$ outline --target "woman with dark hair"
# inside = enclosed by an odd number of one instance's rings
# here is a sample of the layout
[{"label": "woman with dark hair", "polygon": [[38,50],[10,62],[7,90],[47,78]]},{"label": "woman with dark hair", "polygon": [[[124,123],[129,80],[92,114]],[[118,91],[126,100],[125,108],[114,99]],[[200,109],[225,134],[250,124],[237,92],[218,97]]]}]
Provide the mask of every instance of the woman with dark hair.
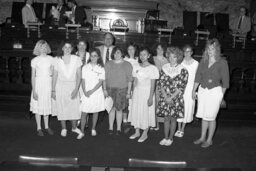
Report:
[{"label": "woman with dark hair", "polygon": [[109,114],[109,134],[113,134],[113,126],[115,118],[116,118],[117,126],[117,130],[116,135],[120,135],[121,133],[121,127],[123,114],[123,110],[127,108],[128,104],[128,100],[131,96],[132,73],[132,65],[128,62],[123,59],[124,58],[124,54],[121,48],[119,47],[114,47],[111,54],[112,60],[106,63],[105,67],[106,79],[105,83],[103,84],[104,86],[104,93],[106,97],[109,96],[112,98],[114,103],[112,108]]},{"label": "woman with dark hair", "polygon": [[157,108],[157,113],[159,117],[164,117],[164,139],[160,140],[160,145],[170,146],[173,142],[173,138],[176,128],[177,122],[177,118],[183,118],[184,114],[184,102],[183,95],[187,84],[188,76],[188,71],[181,64],[183,59],[183,55],[182,51],[178,48],[174,47],[168,47],[166,53],[169,63],[163,65],[162,70],[160,74],[160,78],[158,82],[158,86],[160,89],[160,95]]},{"label": "woman with dark hair", "polygon": [[184,118],[178,119],[178,129],[176,133],[175,134],[176,137],[183,137],[186,124],[192,122],[193,120],[194,111],[195,101],[192,97],[192,93],[195,77],[195,76],[198,66],[199,63],[192,57],[193,51],[192,47],[189,45],[185,45],[183,48],[184,60],[183,58],[182,64],[187,70],[189,74],[188,81],[184,94],[184,108],[185,106],[184,113]]},{"label": "woman with dark hair", "polygon": [[71,120],[72,126],[72,132],[78,133],[77,139],[80,139],[83,135],[80,129],[77,128],[77,122],[81,117],[81,113],[79,109],[80,105],[80,100],[78,94],[79,89],[81,80],[81,69],[82,63],[79,57],[71,54],[73,47],[70,42],[66,42],[61,46],[62,52],[56,59],[54,66],[53,78],[52,93],[52,97],[56,100],[55,105],[53,112],[57,114],[57,117],[61,122],[62,129],[61,134],[62,137],[66,137],[67,133],[66,122],[67,120]]},{"label": "woman with dark hair", "polygon": [[[131,113],[128,117],[128,121],[130,121],[132,126],[134,126],[135,130],[134,134],[130,136],[130,139],[134,139],[138,137],[139,137],[138,142],[144,142],[148,137],[148,133],[149,127],[155,127],[155,100],[154,96],[155,84],[155,80],[159,78],[159,73],[157,67],[149,63],[148,59],[152,57],[151,56],[148,49],[147,48],[143,48],[140,52],[140,59],[142,63],[133,69],[134,85],[134,89],[132,97]],[[143,131],[142,135],[140,136],[140,129],[144,130]]]},{"label": "woman with dark hair", "polygon": [[[165,53],[166,47],[164,47],[164,45],[160,43],[159,43],[155,46],[155,48],[156,46],[155,51],[156,56],[153,57],[154,62],[159,71],[159,73],[161,72],[162,68],[163,65],[168,63],[168,61],[166,57],[165,58]],[[158,102],[160,94],[160,87],[159,89],[157,85],[156,87],[156,104],[158,104]],[[159,129],[159,120],[162,119],[156,116],[156,127],[154,128],[150,128],[153,130],[158,131]]]},{"label": "woman with dark hair", "polygon": [[90,52],[90,57],[87,65],[83,66],[82,71],[82,86],[83,94],[81,98],[81,104],[80,108],[82,112],[81,121],[81,130],[84,136],[84,131],[87,120],[87,117],[88,113],[93,113],[93,118],[91,134],[91,135],[96,137],[97,133],[95,128],[97,123],[98,117],[98,112],[103,111],[105,110],[104,99],[104,95],[102,87],[102,84],[105,79],[105,72],[99,49],[94,48]]},{"label": "woman with dark hair", "polygon": [[[202,119],[201,137],[194,142],[194,144],[201,144],[201,147],[206,148],[212,145],[213,143],[212,139],[216,128],[216,119],[220,106],[223,101],[223,97],[225,93],[227,88],[229,88],[229,71],[227,61],[221,57],[221,48],[218,39],[212,39],[207,41],[206,47],[203,56],[202,60],[201,60],[197,70],[192,95],[194,100],[196,97],[196,91],[198,87],[198,103],[197,112],[196,116]],[[209,136],[206,138],[207,131]]]}]

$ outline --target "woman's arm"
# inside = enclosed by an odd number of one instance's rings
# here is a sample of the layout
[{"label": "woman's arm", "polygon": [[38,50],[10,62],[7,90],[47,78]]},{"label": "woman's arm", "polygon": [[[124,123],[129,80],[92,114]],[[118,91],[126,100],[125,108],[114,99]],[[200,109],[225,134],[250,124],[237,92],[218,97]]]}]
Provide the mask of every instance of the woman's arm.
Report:
[{"label": "woman's arm", "polygon": [[104,81],[100,79],[98,83],[97,83],[93,89],[87,92],[89,96],[92,94],[102,86],[103,82]]},{"label": "woman's arm", "polygon": [[36,69],[32,67],[31,73],[31,77],[32,91],[34,100],[38,100],[38,96],[35,90],[36,83],[35,79],[36,73]]},{"label": "woman's arm", "polygon": [[152,106],[153,102],[153,98],[155,87],[155,82],[156,80],[155,79],[151,79],[150,92],[148,100],[147,104],[148,102],[148,106]]},{"label": "woman's arm", "polygon": [[76,98],[78,93],[81,81],[81,67],[78,67],[76,73],[76,83],[75,88],[71,94],[71,98],[73,99]]},{"label": "woman's arm", "polygon": [[55,101],[56,99],[56,86],[58,75],[58,70],[57,72],[54,68],[53,70],[52,85],[52,97]]}]

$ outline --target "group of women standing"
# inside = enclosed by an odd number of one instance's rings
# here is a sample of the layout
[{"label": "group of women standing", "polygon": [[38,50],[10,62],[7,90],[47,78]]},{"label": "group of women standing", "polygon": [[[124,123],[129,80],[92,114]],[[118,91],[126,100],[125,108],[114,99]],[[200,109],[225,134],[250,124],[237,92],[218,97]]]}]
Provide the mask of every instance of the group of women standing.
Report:
[{"label": "group of women standing", "polygon": [[[192,58],[193,51],[191,46],[185,46],[182,50],[176,47],[165,47],[159,43],[156,47],[156,55],[153,56],[148,48],[141,48],[140,51],[134,43],[128,45],[126,54],[119,46],[113,48],[110,61],[106,62],[104,67],[100,52],[97,48],[90,50],[90,53],[86,52],[86,41],[79,41],[77,55],[72,55],[73,48],[71,43],[65,42],[61,49],[61,53],[55,58],[49,56],[50,50],[49,46],[45,41],[41,40],[37,43],[34,50],[34,54],[38,56],[31,61],[32,73],[32,82],[31,111],[36,114],[37,130],[39,136],[43,136],[43,132],[41,128],[41,115],[44,115],[45,127],[47,132],[52,135],[53,131],[48,126],[48,114],[56,115],[61,122],[62,131],[61,136],[67,136],[66,121],[70,120],[72,124],[72,131],[78,134],[77,139],[83,138],[85,134],[84,130],[88,122],[88,114],[93,112],[93,118],[91,136],[97,136],[96,127],[98,116],[98,112],[105,110],[105,98],[110,96],[113,101],[113,106],[109,113],[109,128],[108,133],[111,134],[121,135],[121,129],[122,121],[131,123],[135,130],[129,138],[134,139],[138,138],[138,142],[144,142],[148,137],[148,129],[159,130],[159,118],[164,118],[164,138],[160,141],[160,145],[170,146],[173,142],[173,137],[183,137],[184,133],[185,125],[193,120],[195,104],[195,99],[198,98],[198,102],[197,117],[202,118],[202,126],[201,137],[194,142],[194,144],[201,144],[202,147],[209,147],[212,143],[212,138],[215,131],[216,123],[216,117],[225,92],[229,85],[229,75],[227,62],[221,58],[220,45],[217,39],[213,39],[208,41],[200,64]],[[81,120],[81,125],[80,130],[77,126],[77,120]],[[114,131],[114,121],[116,120],[116,131]],[[196,93],[198,88],[198,96]],[[206,137],[208,130],[208,137]]]}]

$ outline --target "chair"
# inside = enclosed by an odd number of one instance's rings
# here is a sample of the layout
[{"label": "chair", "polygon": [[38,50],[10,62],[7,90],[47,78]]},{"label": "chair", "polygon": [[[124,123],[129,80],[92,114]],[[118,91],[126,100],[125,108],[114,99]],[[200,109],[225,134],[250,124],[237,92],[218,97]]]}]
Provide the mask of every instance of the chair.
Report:
[{"label": "chair", "polygon": [[30,156],[20,155],[19,158],[19,162],[26,163],[34,165],[51,166],[71,167],[77,167],[78,165],[78,158],[74,157],[50,157],[34,156]]},{"label": "chair", "polygon": [[246,40],[247,35],[245,34],[238,34],[234,33],[233,35],[232,33],[233,39],[233,43],[232,47],[235,48],[237,43],[239,42],[242,43],[242,48],[245,48]]},{"label": "chair", "polygon": [[141,159],[133,158],[129,158],[129,167],[146,167],[169,168],[185,168],[187,164],[185,161],[159,161],[153,160]]},{"label": "chair", "polygon": [[195,31],[196,37],[195,45],[197,46],[199,41],[199,39],[206,40],[210,39],[209,38],[210,32],[208,30],[204,31],[197,30]]}]

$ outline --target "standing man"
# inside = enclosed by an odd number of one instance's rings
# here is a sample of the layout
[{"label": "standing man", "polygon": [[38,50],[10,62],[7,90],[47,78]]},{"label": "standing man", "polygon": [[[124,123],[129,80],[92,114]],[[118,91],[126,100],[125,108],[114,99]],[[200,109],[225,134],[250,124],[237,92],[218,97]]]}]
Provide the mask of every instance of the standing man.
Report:
[{"label": "standing man", "polygon": [[112,33],[108,32],[104,34],[104,45],[102,45],[95,48],[98,48],[100,50],[101,54],[101,56],[103,60],[104,66],[106,62],[110,60],[111,60],[111,55],[112,51],[115,46],[113,45],[114,41],[114,37]]},{"label": "standing man", "polygon": [[70,15],[69,20],[72,21],[73,24],[81,24],[83,27],[85,23],[85,21],[87,18],[86,14],[83,8],[83,7],[78,6],[75,0],[69,0],[67,1],[68,3],[68,7],[72,10],[72,14]]},{"label": "standing man", "polygon": [[27,23],[30,22],[37,22],[38,20],[38,18],[37,18],[34,10],[32,6],[33,2],[33,0],[25,0],[25,4],[26,3],[24,7],[22,9],[22,20],[25,27],[28,27]]},{"label": "standing man", "polygon": [[67,6],[66,8],[64,0],[57,0],[57,7],[53,6],[50,12],[50,16],[49,19],[51,24],[53,25],[58,24],[59,27],[65,27],[66,22],[67,18],[65,14],[66,10],[67,12]]},{"label": "standing man", "polygon": [[241,7],[240,8],[240,14],[238,18],[234,20],[233,24],[232,25],[232,31],[235,33],[243,34],[247,35],[247,34],[251,29],[251,19],[247,16],[246,15],[247,9],[243,6]]}]

